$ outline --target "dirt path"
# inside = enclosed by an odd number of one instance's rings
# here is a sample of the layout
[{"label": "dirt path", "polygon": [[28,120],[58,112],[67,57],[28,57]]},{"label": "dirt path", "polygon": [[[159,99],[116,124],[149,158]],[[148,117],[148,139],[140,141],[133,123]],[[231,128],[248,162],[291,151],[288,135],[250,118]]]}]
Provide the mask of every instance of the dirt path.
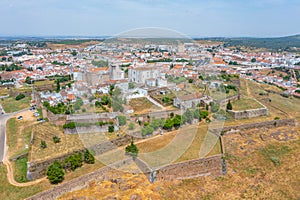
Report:
[{"label": "dirt path", "polygon": [[46,177],[32,181],[24,183],[20,183],[15,181],[13,173],[13,168],[11,163],[10,162],[7,158],[5,158],[3,163],[6,165],[7,169],[7,178],[10,184],[18,187],[24,187],[34,185],[38,183],[47,179]]},{"label": "dirt path", "polygon": [[246,83],[247,95],[248,97],[252,97],[250,89],[248,83],[247,79],[245,82]]}]

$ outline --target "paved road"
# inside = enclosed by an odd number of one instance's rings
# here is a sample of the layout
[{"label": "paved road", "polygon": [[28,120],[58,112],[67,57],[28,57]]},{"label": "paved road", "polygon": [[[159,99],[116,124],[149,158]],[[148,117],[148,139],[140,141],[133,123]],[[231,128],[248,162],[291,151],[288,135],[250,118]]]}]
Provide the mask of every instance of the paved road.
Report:
[{"label": "paved road", "polygon": [[[7,146],[6,145],[6,124],[7,120],[16,115],[20,113],[28,110],[30,108],[28,108],[12,113],[7,113],[1,114],[0,112],[0,162],[4,163],[3,162],[3,161],[6,155]],[[0,106],[1,108],[1,104]]]}]

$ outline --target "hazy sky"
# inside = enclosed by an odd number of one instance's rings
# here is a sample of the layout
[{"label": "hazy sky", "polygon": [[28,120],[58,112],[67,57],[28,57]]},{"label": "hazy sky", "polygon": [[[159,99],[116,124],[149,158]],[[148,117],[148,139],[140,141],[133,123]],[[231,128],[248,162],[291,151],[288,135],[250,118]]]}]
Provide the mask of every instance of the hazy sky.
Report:
[{"label": "hazy sky", "polygon": [[300,33],[300,0],[186,0],[0,0],[0,16],[1,20],[0,29],[0,36],[18,36],[22,35],[41,36],[53,36],[70,35],[74,36],[83,35],[91,36],[114,35],[130,29],[146,27],[159,27],[171,29],[181,32],[190,36],[257,36],[261,37],[270,36],[282,36],[296,34]]}]

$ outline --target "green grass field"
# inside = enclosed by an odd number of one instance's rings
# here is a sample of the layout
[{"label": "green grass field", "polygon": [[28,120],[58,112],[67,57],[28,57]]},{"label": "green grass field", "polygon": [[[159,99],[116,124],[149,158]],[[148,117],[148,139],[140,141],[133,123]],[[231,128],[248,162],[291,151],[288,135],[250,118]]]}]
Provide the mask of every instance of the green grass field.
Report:
[{"label": "green grass field", "polygon": [[0,165],[0,199],[3,200],[19,200],[24,199],[37,193],[48,188],[49,188],[49,184],[46,181],[37,185],[26,187],[17,187],[10,184],[9,183],[7,180],[6,173],[7,173],[6,169],[4,165]]},{"label": "green grass field", "polygon": [[22,131],[19,130],[20,126],[24,125],[24,122],[22,121],[18,121],[14,118],[12,118],[7,121],[6,131],[7,139],[7,144],[9,148],[8,152],[10,152],[8,154],[10,157],[22,154],[28,152],[28,149],[25,148],[26,143],[28,146],[30,143],[30,138],[31,134],[32,126],[30,126],[26,128]]},{"label": "green grass field", "polygon": [[17,101],[13,98],[11,97],[3,99],[1,102],[0,102],[2,106],[5,111],[5,112],[9,113],[24,109],[28,107],[30,107],[30,103],[31,99],[30,97],[26,97],[20,100]]},{"label": "green grass field", "polygon": [[14,177],[15,181],[20,182],[27,182],[26,174],[27,172],[27,166],[28,156],[26,156],[26,157],[18,159],[15,161],[11,163],[13,163]]}]

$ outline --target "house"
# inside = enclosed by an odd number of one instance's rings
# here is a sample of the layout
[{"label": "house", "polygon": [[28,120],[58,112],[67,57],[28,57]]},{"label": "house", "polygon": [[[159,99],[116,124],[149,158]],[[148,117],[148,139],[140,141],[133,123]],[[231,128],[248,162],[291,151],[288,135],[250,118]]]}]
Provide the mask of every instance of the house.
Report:
[{"label": "house", "polygon": [[190,95],[185,95],[180,97],[176,97],[174,100],[173,104],[174,106],[184,110],[192,108],[196,108],[201,102],[201,101],[205,99],[205,96],[204,96],[200,94],[188,94]]}]

